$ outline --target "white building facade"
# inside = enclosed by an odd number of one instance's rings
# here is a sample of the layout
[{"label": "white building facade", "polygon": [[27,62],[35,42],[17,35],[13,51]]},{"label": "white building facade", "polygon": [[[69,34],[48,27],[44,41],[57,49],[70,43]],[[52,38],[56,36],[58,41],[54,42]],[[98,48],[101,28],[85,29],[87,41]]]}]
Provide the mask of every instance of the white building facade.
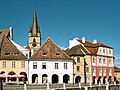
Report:
[{"label": "white building facade", "polygon": [[56,45],[51,39],[52,38],[48,38],[46,42],[42,45],[38,51],[32,55],[32,58],[31,56],[29,60],[28,73],[29,71],[28,78],[29,84],[33,84],[36,83],[34,84],[49,83],[73,83],[74,77],[73,79],[73,75],[74,71],[73,70],[74,60],[71,58]]},{"label": "white building facade", "polygon": [[29,84],[36,83],[40,84],[43,83],[73,83],[73,61],[71,60],[58,60],[54,59],[56,60],[41,60],[33,61],[35,60],[29,61],[29,76],[28,78]]}]

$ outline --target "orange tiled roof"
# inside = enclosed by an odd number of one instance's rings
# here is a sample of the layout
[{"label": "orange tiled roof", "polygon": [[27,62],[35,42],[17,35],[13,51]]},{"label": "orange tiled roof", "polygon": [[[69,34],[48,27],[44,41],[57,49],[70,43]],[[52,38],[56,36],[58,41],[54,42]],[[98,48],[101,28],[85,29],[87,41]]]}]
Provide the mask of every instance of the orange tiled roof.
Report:
[{"label": "orange tiled roof", "polygon": [[33,60],[47,59],[58,59],[67,60],[65,59],[69,60],[67,59],[74,60],[71,58],[64,52],[53,42],[51,38],[48,38],[46,41],[40,48],[36,53],[34,53],[30,59]]}]

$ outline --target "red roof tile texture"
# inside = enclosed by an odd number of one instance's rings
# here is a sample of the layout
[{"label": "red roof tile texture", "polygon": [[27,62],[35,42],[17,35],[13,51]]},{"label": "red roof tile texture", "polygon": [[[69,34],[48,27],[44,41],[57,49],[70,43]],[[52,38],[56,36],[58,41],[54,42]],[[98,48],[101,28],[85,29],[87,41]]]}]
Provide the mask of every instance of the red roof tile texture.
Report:
[{"label": "red roof tile texture", "polygon": [[26,58],[17,48],[9,39],[9,38],[4,35],[2,39],[2,41],[0,53],[0,60],[7,60],[5,59],[9,60],[13,59],[14,60],[19,59],[19,60],[23,59],[27,59]]},{"label": "red roof tile texture", "polygon": [[64,52],[53,42],[51,38],[48,38],[46,41],[35,54],[34,53],[30,59],[33,60],[47,59],[56,59],[69,60],[74,60],[71,58]]},{"label": "red roof tile texture", "polygon": [[99,46],[100,47],[102,47],[113,48],[111,47],[106,45],[100,42],[94,43],[94,44],[88,41],[85,41],[85,43],[82,42],[82,40],[78,40],[77,38],[77,41],[84,45],[87,50],[93,55],[96,55],[98,51]]}]

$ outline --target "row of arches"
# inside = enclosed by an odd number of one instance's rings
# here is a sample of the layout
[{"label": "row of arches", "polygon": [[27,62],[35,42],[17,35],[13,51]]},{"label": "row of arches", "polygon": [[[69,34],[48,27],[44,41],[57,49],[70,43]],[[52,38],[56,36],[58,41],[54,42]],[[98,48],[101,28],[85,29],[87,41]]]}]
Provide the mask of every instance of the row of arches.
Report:
[{"label": "row of arches", "polygon": [[[19,78],[19,81],[27,81],[28,79],[27,80],[27,76],[26,72],[20,72],[19,75],[24,75],[26,77],[24,78]],[[16,81],[18,79],[16,78],[7,78],[7,82],[10,81]],[[15,75],[16,73],[12,71],[7,74],[7,75]],[[4,81],[2,82],[6,82],[6,78],[0,78]],[[6,74],[4,71],[1,71],[0,74]]]},{"label": "row of arches", "polygon": [[[57,74],[53,74],[51,78],[53,84],[54,83],[58,83],[59,81],[59,76]],[[70,76],[68,74],[64,74],[66,75],[63,75],[63,83],[68,83],[70,79]],[[32,77],[32,83],[38,83],[38,75],[37,74],[33,74]],[[47,83],[48,81],[48,75],[47,74],[43,74],[42,77],[42,83]]]},{"label": "row of arches", "polygon": [[106,84],[108,81],[108,83],[112,83],[112,77],[110,75],[107,80],[106,76],[103,77],[103,79],[100,75],[97,79],[94,75],[93,80],[93,84],[100,84],[98,83]]}]

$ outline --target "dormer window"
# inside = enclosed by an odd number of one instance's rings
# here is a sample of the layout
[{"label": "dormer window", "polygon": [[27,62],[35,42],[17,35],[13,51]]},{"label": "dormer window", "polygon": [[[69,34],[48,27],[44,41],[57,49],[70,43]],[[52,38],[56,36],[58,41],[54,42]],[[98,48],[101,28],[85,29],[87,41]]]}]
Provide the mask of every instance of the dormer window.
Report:
[{"label": "dormer window", "polygon": [[56,55],[60,55],[61,54],[57,52]]},{"label": "dormer window", "polygon": [[9,55],[10,53],[11,52],[6,52],[5,55]]},{"label": "dormer window", "polygon": [[14,55],[18,55],[18,52],[17,52],[15,53],[14,54]]},{"label": "dormer window", "polygon": [[43,52],[42,55],[45,56],[48,54],[45,52]]}]

